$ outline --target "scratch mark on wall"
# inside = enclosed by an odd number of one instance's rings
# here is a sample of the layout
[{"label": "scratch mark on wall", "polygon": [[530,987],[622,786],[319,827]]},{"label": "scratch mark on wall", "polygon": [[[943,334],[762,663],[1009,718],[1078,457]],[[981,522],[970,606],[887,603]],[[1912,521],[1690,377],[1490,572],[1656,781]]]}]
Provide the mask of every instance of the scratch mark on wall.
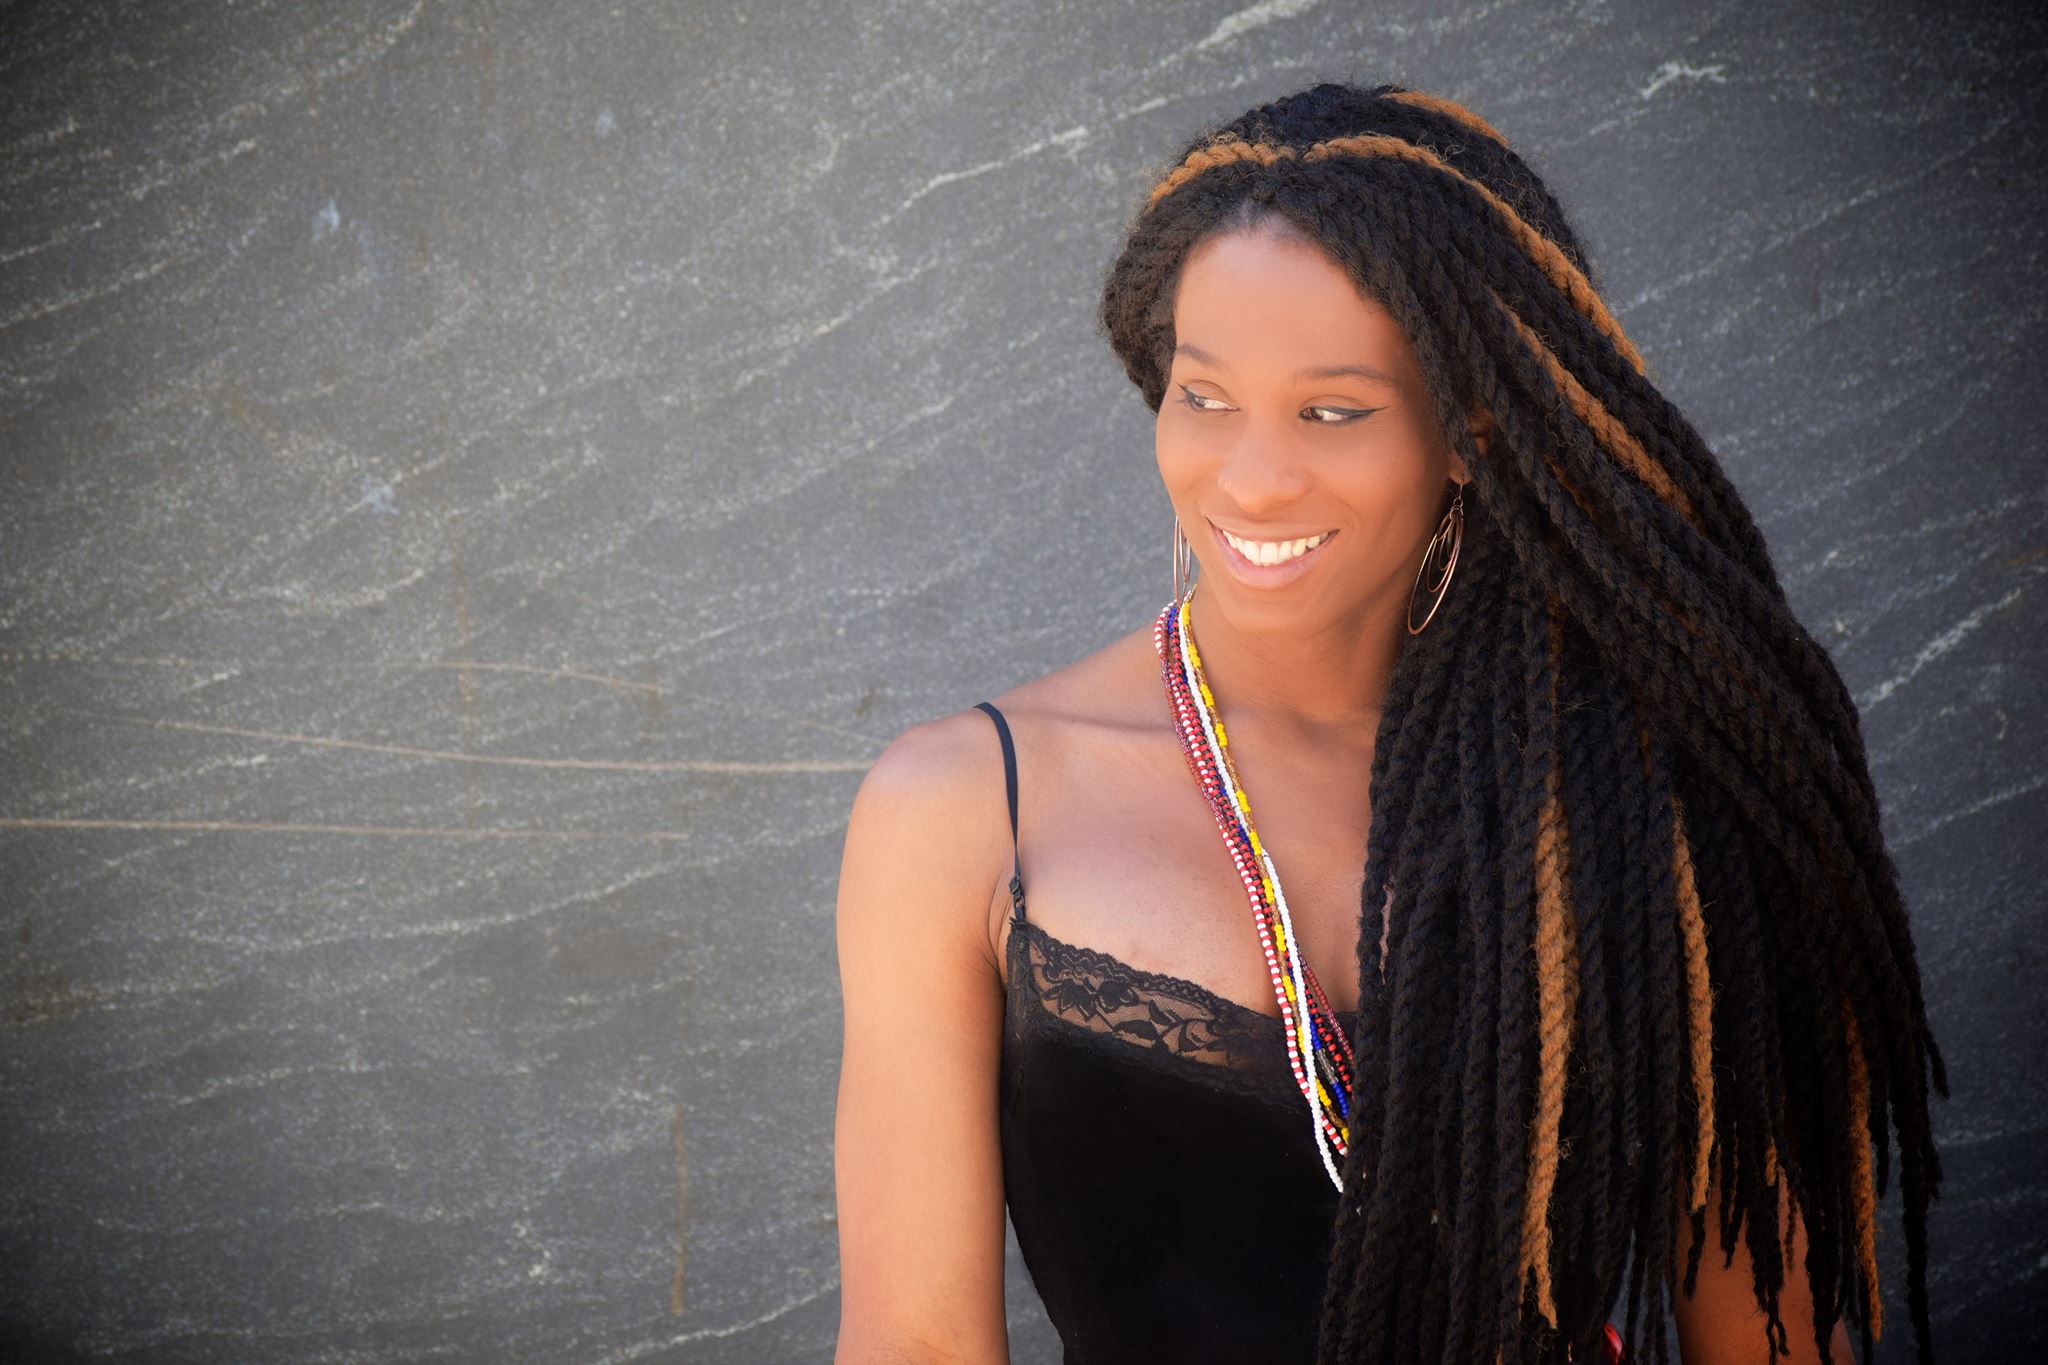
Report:
[{"label": "scratch mark on wall", "polygon": [[0,265],[5,265],[26,257],[40,253],[74,238],[101,229],[104,225],[104,219],[95,218],[89,221],[79,220],[63,226],[50,236],[25,246],[6,251],[0,251]]},{"label": "scratch mark on wall", "polygon": [[523,756],[473,754],[402,745],[181,721],[112,715],[98,718],[154,728],[193,731],[307,746],[374,752],[441,761],[549,769],[613,771],[655,774],[682,772],[777,775],[866,772],[872,759],[761,761],[723,760],[648,760],[560,759]]},{"label": "scratch mark on wall", "polygon": [[514,672],[564,680],[593,682],[616,690],[645,692],[658,699],[661,690],[658,683],[643,683],[614,675],[520,663],[464,660],[401,660],[255,659],[179,656],[97,656],[63,650],[33,650],[29,651],[0,651],[0,663],[65,663],[120,667],[169,667],[231,672],[260,668],[289,668],[316,669],[322,672],[410,669],[429,670],[440,669]]},{"label": "scratch mark on wall", "polygon": [[561,830],[541,828],[469,828],[401,827],[163,819],[108,819],[61,817],[0,817],[0,829],[184,831],[206,833],[332,834],[354,836],[472,839],[558,839],[684,841],[691,837],[687,831],[661,831]]},{"label": "scratch mark on wall", "polygon": [[414,26],[425,8],[425,0],[418,0],[409,11],[371,34],[362,45],[315,69],[311,84],[316,86],[350,74],[391,51]]},{"label": "scratch mark on wall", "polygon": [[680,1316],[684,1310],[683,1298],[687,1239],[686,1226],[686,1190],[687,1186],[683,1108],[677,1103],[672,1116],[672,1139],[677,1182],[676,1223],[676,1244],[670,1310],[672,1315]]},{"label": "scratch mark on wall", "polygon": [[[468,755],[472,748],[475,722],[475,687],[473,674],[468,667],[471,641],[471,633],[460,537],[455,519],[451,518],[449,527],[452,587],[454,595],[457,629],[458,701],[461,718],[461,740],[463,754]],[[479,797],[474,781],[468,784],[466,796],[467,821],[473,825],[477,821]]]},{"label": "scratch mark on wall", "polygon": [[131,285],[150,279],[174,263],[171,257],[161,257],[154,262],[128,272],[102,285],[70,291],[48,301],[32,304],[0,320],[0,331],[4,331],[26,322],[34,321],[111,294]]}]

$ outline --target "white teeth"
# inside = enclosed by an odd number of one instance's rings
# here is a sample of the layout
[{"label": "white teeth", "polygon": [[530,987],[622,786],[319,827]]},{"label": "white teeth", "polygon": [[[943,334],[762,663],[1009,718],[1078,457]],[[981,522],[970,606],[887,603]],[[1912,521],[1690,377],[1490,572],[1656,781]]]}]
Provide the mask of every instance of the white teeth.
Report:
[{"label": "white teeth", "polygon": [[1321,544],[1331,533],[1325,532],[1317,536],[1286,541],[1248,541],[1226,531],[1222,534],[1230,544],[1253,563],[1269,566],[1288,561]]}]

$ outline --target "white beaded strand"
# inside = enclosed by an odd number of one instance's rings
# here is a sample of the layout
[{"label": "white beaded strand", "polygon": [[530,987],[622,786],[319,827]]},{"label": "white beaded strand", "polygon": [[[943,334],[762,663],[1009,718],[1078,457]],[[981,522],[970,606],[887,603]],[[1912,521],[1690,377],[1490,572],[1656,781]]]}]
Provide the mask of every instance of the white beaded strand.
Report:
[{"label": "white beaded strand", "polygon": [[[1316,1092],[1321,1082],[1315,1070],[1309,1018],[1310,1004],[1299,948],[1278,873],[1261,839],[1253,850],[1271,887],[1284,937],[1284,953],[1297,1004],[1291,1008],[1275,974],[1276,993],[1283,1013],[1290,1015],[1290,1061],[1308,1104],[1313,1138],[1323,1165],[1334,1186],[1341,1191],[1342,1179],[1325,1132],[1326,1118]],[[1192,587],[1177,607],[1179,659],[1217,778],[1234,811],[1248,816],[1249,800],[1231,780],[1231,769],[1216,734],[1216,722],[1203,695],[1203,686],[1192,659],[1189,602],[1193,594]],[[1266,951],[1270,971],[1276,967],[1269,946]],[[1256,900],[1257,890],[1247,885]]]}]

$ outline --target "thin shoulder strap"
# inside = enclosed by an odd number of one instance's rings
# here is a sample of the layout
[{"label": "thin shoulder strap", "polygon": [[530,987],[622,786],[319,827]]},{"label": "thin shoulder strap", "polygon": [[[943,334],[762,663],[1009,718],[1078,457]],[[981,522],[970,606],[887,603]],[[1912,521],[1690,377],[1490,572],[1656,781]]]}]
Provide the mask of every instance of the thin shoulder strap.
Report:
[{"label": "thin shoulder strap", "polygon": [[985,711],[994,722],[1002,747],[1005,772],[1005,785],[1013,843],[1013,874],[1009,886],[1012,902],[1012,922],[1022,922],[1025,918],[1025,906],[1018,846],[1018,786],[1017,767],[1012,736],[1005,717],[1000,710],[987,700],[976,703],[976,708]]}]

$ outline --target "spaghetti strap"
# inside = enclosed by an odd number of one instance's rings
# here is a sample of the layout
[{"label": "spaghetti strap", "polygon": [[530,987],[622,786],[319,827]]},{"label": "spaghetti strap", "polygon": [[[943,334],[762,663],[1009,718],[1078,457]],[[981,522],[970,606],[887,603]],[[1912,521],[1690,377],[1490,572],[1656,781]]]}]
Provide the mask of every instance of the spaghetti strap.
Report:
[{"label": "spaghetti strap", "polygon": [[1012,737],[1006,719],[1000,710],[988,701],[980,701],[975,706],[990,716],[994,723],[1001,743],[1005,773],[1005,786],[1013,844],[1013,874],[1009,886],[1012,902],[1012,921],[1020,924],[1025,918],[1025,905],[1018,845],[1018,788],[1017,767]]}]

